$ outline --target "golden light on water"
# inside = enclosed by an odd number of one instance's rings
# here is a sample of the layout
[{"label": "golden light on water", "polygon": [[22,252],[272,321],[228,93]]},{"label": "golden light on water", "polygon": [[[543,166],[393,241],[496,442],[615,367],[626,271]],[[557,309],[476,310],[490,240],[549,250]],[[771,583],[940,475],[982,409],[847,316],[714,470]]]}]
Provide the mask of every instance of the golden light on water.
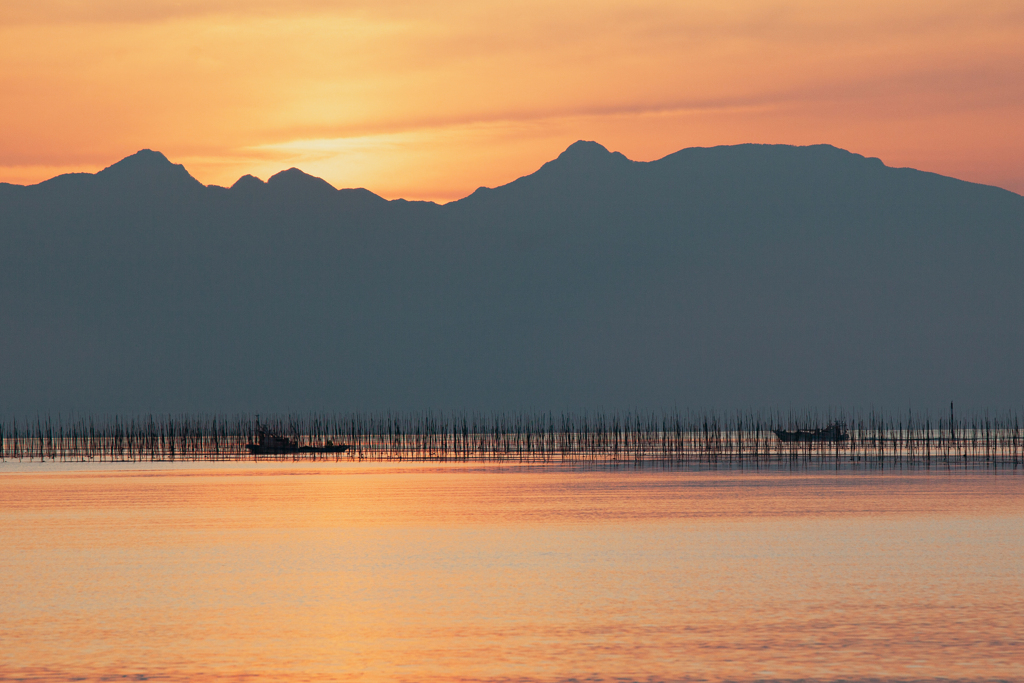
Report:
[{"label": "golden light on water", "polygon": [[0,83],[6,105],[0,113],[0,181],[37,182],[62,171],[95,171],[141,148],[158,148],[205,183],[230,184],[245,172],[265,177],[295,165],[339,187],[364,186],[387,197],[452,199],[533,171],[576,139],[594,139],[637,160],[652,160],[683,147],[750,142],[805,144],[826,142],[887,161],[1024,191],[1019,123],[1024,116],[1024,8],[1017,2],[812,2],[804,0],[744,0],[740,2],[469,2],[373,3],[361,1],[79,2],[12,0],[0,8]]},{"label": "golden light on water", "polygon": [[1022,477],[1015,471],[772,471],[694,471],[657,467],[576,468],[426,463],[263,463],[78,465],[2,463],[0,494],[0,601],[0,680],[366,680],[371,681],[566,680],[1021,680],[1024,607],[1019,560],[1024,544]]}]

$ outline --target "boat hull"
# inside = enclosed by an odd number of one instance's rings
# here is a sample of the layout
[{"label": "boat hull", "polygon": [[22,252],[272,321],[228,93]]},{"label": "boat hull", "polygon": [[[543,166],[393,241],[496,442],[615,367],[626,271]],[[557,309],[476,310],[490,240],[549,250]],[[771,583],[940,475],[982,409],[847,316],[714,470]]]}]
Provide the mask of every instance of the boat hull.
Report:
[{"label": "boat hull", "polygon": [[327,453],[341,453],[345,452],[349,449],[349,445],[325,446],[321,447],[313,446],[271,446],[256,444],[247,444],[246,449],[250,454],[257,455],[273,455]]},{"label": "boat hull", "polygon": [[849,440],[849,433],[830,428],[829,429],[813,430],[772,430],[773,432],[781,442],[841,442]]}]

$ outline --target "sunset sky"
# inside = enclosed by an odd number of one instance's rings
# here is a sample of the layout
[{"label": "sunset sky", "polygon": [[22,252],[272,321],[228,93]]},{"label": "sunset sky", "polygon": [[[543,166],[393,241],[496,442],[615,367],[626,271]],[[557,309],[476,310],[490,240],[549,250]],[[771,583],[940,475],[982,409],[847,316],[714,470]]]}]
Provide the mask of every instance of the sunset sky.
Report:
[{"label": "sunset sky", "polygon": [[886,161],[1024,192],[1024,4],[1019,0],[870,0],[826,2],[819,0],[587,0],[423,1],[307,0],[3,0],[0,14],[0,181],[31,184],[70,170],[94,172],[142,148],[159,149],[205,184],[229,185],[246,172],[263,178],[294,165],[339,187],[363,186],[386,197],[448,201],[531,172],[578,139],[591,139],[636,160],[652,160],[685,147],[745,143],[831,144]]}]

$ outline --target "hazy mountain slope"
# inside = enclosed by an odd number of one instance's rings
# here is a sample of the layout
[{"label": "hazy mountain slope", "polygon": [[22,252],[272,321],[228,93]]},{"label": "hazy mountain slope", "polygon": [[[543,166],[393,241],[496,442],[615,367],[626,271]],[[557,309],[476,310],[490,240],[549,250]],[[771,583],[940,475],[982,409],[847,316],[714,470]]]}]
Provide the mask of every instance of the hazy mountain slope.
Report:
[{"label": "hazy mountain slope", "polygon": [[826,405],[937,408],[953,400],[966,407],[1019,407],[1024,400],[1024,274],[1024,198],[998,189],[885,165],[832,147],[743,146],[684,150],[655,162],[638,164],[593,143],[578,143],[531,175],[444,206],[382,199],[364,190],[340,190],[292,168],[267,181],[246,177],[230,188],[204,187],[156,152],[141,152],[96,175],[63,176],[33,187],[0,186],[0,232],[9,255],[2,274],[0,411],[71,410],[97,411],[472,408],[593,408]]}]

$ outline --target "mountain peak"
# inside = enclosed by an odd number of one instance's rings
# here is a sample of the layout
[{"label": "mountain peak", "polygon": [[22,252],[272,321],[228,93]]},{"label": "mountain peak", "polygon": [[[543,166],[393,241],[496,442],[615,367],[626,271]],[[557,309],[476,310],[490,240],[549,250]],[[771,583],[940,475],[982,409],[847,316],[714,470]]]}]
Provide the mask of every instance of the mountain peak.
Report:
[{"label": "mountain peak", "polygon": [[203,185],[190,175],[183,165],[170,162],[165,155],[158,151],[143,149],[102,170],[96,174],[100,179],[152,186],[180,185],[198,187]]},{"label": "mountain peak", "polygon": [[328,195],[335,195],[338,190],[324,180],[308,174],[294,167],[270,176],[267,182],[267,187],[277,193],[283,193],[288,196],[301,197],[306,197]]},{"label": "mountain peak", "polygon": [[551,163],[590,166],[597,164],[605,164],[629,161],[625,156],[618,152],[612,152],[599,143],[592,141],[579,140],[568,147]]},{"label": "mountain peak", "polygon": [[162,152],[156,151],[149,149],[143,149],[123,159],[115,165],[130,163],[166,166],[174,166]]},{"label": "mountain peak", "polygon": [[124,158],[99,172],[101,174],[106,174],[126,172],[137,172],[141,170],[166,169],[174,166],[163,153],[148,149],[144,149]]},{"label": "mountain peak", "polygon": [[602,145],[594,141],[578,140],[570,145],[556,158],[543,164],[536,172],[519,178],[509,184],[494,188],[481,187],[458,202],[469,200],[469,204],[484,201],[484,197],[502,196],[511,191],[521,190],[525,188],[543,188],[554,182],[576,182],[582,179],[592,179],[597,176],[614,175],[635,163],[619,152],[611,152]]},{"label": "mountain peak", "polygon": [[610,154],[609,150],[599,143],[595,141],[578,140],[570,145],[559,156],[559,158],[566,158],[582,156],[601,156]]},{"label": "mountain peak", "polygon": [[260,179],[250,174],[242,175],[229,189],[246,191],[257,188],[262,188],[266,184]]}]

